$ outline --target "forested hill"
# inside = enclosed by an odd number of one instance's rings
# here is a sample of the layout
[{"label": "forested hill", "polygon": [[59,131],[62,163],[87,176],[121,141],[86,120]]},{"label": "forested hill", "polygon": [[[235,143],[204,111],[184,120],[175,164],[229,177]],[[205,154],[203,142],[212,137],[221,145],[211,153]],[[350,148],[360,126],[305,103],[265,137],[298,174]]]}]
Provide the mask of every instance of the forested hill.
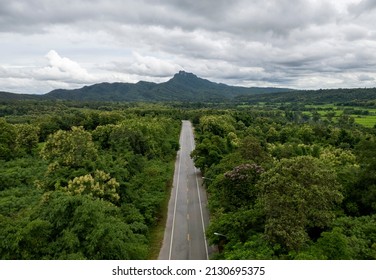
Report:
[{"label": "forested hill", "polygon": [[239,87],[216,83],[200,78],[193,74],[181,71],[168,81],[163,83],[156,83],[141,81],[135,84],[129,83],[102,83],[71,90],[61,89],[54,90],[46,94],[39,97],[24,95],[18,95],[0,92],[0,100],[5,99],[32,99],[36,98],[47,99],[78,100],[77,101],[175,101],[221,101],[230,100],[239,95],[246,96],[261,93],[268,93],[286,91],[290,90],[285,88],[259,87]]},{"label": "forested hill", "polygon": [[39,95],[31,94],[20,94],[12,93],[8,92],[0,91],[0,101],[4,101],[4,100],[8,101],[17,100],[32,100],[43,99],[43,96]]},{"label": "forested hill", "polygon": [[286,91],[286,89],[274,88],[251,88],[231,86],[215,83],[205,79],[200,78],[191,73],[181,71],[173,76],[173,78],[166,82],[157,84],[156,83],[141,81],[135,84],[127,83],[103,83],[72,90],[55,90],[45,95],[51,98],[74,100],[116,101],[222,101],[227,99],[231,99],[239,95],[248,95],[258,93],[277,92]]},{"label": "forested hill", "polygon": [[294,103],[301,102],[313,104],[320,104],[331,103],[357,105],[376,106],[376,88],[333,89],[307,90],[294,90],[286,88],[260,87],[246,87],[230,86],[225,84],[212,82],[181,70],[166,82],[160,83],[141,81],[137,83],[101,83],[70,90],[64,89],[57,89],[43,95],[23,94],[17,94],[6,92],[0,92],[0,101],[9,100],[62,100],[85,101],[123,101],[130,102],[134,101],[155,102],[159,101],[202,102],[221,102],[230,101],[252,103],[266,102],[267,103]]}]

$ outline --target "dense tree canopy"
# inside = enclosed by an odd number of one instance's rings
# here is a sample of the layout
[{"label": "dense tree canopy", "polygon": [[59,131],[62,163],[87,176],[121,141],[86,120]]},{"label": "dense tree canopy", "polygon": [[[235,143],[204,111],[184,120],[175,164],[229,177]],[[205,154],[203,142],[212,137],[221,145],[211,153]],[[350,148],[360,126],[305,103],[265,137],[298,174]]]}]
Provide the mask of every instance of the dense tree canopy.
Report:
[{"label": "dense tree canopy", "polygon": [[158,242],[153,229],[163,221],[162,210],[168,197],[172,180],[175,155],[179,146],[178,141],[180,122],[162,112],[160,116],[152,115],[140,108],[128,111],[127,105],[114,112],[112,107],[101,110],[59,106],[58,102],[50,107],[42,108],[39,115],[34,115],[34,107],[23,104],[28,109],[21,115],[9,115],[10,119],[0,118],[0,237],[0,259],[143,259],[155,257],[156,252],[151,251],[150,244]]},{"label": "dense tree canopy", "polygon": [[[179,146],[178,137],[182,119],[191,119],[195,127],[196,149],[191,153],[196,166],[202,170],[208,194],[211,217],[207,236],[212,245],[218,245],[219,252],[211,257],[222,259],[376,259],[376,253],[376,186],[376,129],[371,125],[360,125],[358,121],[375,115],[373,100],[352,100],[353,93],[350,89],[344,102],[357,103],[355,107],[348,108],[343,105],[321,104],[328,92],[316,92],[316,96],[308,96],[309,92],[303,94],[300,102],[295,102],[300,93],[295,92],[284,95],[271,95],[271,102],[261,96],[245,99],[238,103],[191,103],[145,104],[111,102],[39,101],[35,100],[4,102],[0,104],[0,237],[0,259],[143,259],[157,256],[151,250],[153,244],[159,244],[156,227],[164,226],[163,220],[172,182],[174,163]],[[316,99],[312,104],[301,102]]]},{"label": "dense tree canopy", "polygon": [[211,221],[207,234],[211,243],[218,245],[219,253],[213,258],[238,259],[375,259],[375,245],[371,222],[375,213],[375,163],[374,157],[376,131],[359,126],[352,119],[345,115],[325,119],[317,113],[308,115],[295,108],[291,110],[287,104],[282,110],[265,106],[265,110],[252,108],[228,110],[215,123],[228,130],[209,128],[207,117],[201,116],[197,122],[196,148],[192,154],[195,163],[203,171],[208,192]]}]

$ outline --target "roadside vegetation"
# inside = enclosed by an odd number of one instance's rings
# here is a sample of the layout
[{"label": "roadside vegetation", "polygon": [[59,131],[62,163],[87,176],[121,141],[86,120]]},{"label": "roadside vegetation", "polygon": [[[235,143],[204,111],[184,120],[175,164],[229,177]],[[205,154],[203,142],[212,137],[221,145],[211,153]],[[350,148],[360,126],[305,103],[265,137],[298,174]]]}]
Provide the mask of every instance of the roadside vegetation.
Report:
[{"label": "roadside vegetation", "polygon": [[203,171],[208,192],[211,221],[207,235],[211,243],[218,246],[219,253],[212,258],[220,259],[376,259],[376,160],[376,130],[357,124],[350,115],[344,114],[330,118],[323,117],[313,109],[309,111],[285,108],[264,109],[259,104],[255,107],[242,105],[236,109],[218,112],[213,111],[200,117],[196,122],[196,148],[192,154],[196,165]]},{"label": "roadside vegetation", "polygon": [[[175,155],[179,146],[178,139],[180,128],[180,120],[148,112],[148,108],[134,110],[122,108],[87,109],[78,104],[57,104],[39,103],[35,106],[43,107],[42,112],[37,113],[34,104],[22,103],[11,106],[16,112],[0,118],[0,259],[145,259],[155,253],[150,249],[160,236],[155,234],[156,228],[162,226],[165,201],[171,187]],[[20,113],[18,108],[31,108]]]}]

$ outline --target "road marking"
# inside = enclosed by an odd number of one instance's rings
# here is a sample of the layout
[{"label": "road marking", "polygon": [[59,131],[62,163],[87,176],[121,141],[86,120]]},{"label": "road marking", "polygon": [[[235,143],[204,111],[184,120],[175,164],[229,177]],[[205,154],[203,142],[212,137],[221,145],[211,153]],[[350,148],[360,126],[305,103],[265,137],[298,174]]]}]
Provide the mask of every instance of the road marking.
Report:
[{"label": "road marking", "polygon": [[[206,258],[209,259],[208,248],[206,239],[205,226],[203,215],[202,205],[200,192],[199,187],[197,172],[197,168],[195,166],[194,168],[195,172],[196,186],[198,195],[200,210],[201,218],[203,233],[205,248],[206,254]],[[193,138],[194,140],[194,135],[192,134],[190,138],[191,146],[191,150],[193,150],[195,146],[194,145]],[[193,129],[192,130],[193,132]]]},{"label": "road marking", "polygon": [[[182,165],[185,164],[185,157],[183,164],[183,156],[186,157],[186,152],[191,149],[184,148],[184,141],[187,145],[190,142],[192,150],[194,149],[194,136],[188,128],[188,124],[183,121],[182,129],[179,142],[181,147],[178,153],[179,157],[178,166],[178,173],[176,177],[176,182],[174,208],[173,212],[172,225],[170,240],[169,256],[168,259],[171,260],[172,256],[173,245],[175,241],[174,238],[174,233],[176,225],[177,205],[178,198],[180,185],[180,176]],[[206,259],[209,259],[208,248],[205,231],[205,223],[203,213],[202,204],[199,185],[198,178],[198,173],[199,175],[198,169],[193,166],[195,174],[196,186],[198,196],[198,200],[200,209],[201,219],[203,234],[206,255]],[[190,245],[191,240],[189,232],[187,235],[187,239]],[[187,220],[191,219],[187,212]],[[187,207],[189,203],[189,199],[187,197]],[[187,187],[187,193],[189,190],[188,185]]]},{"label": "road marking", "polygon": [[[206,239],[205,226],[204,221],[202,208],[201,197],[200,193],[198,179],[196,175],[196,184],[198,195],[200,210],[201,218],[203,233],[205,248],[206,254],[206,258],[209,259],[208,248],[207,242]],[[196,168],[195,169],[196,171]]]},{"label": "road marking", "polygon": [[[172,250],[173,240],[174,236],[175,220],[176,216],[177,200],[179,188],[180,173],[181,167],[182,152],[182,148],[180,149],[179,158],[178,171],[176,187],[175,199],[173,217],[172,228],[170,244],[169,255],[169,260],[171,260]],[[182,129],[181,136],[181,143],[183,138],[183,131]],[[183,146],[182,144],[181,147]]]}]

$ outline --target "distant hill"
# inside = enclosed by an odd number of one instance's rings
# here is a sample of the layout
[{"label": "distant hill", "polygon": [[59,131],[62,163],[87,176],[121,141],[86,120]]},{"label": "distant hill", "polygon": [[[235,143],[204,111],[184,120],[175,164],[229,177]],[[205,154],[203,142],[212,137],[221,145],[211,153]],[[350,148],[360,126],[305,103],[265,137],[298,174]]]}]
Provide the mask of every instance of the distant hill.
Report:
[{"label": "distant hill", "polygon": [[250,103],[250,104],[259,102],[272,103],[307,103],[318,104],[330,103],[356,105],[376,106],[376,88],[371,88],[309,90],[294,90],[286,88],[260,87],[246,87],[230,86],[225,84],[212,82],[182,70],[174,75],[168,82],[158,83],[141,81],[137,83],[101,83],[70,90],[64,89],[57,89],[43,95],[21,94],[17,94],[6,92],[0,92],[0,101],[19,100],[61,100],[84,101],[124,101],[128,102],[139,101],[149,102],[168,101],[193,102],[222,102],[229,101]]},{"label": "distant hill", "polygon": [[51,99],[86,101],[152,101],[190,101],[194,102],[203,101],[221,101],[230,100],[240,95],[245,96],[261,93],[267,93],[287,91],[290,90],[285,88],[257,87],[243,87],[231,86],[219,83],[215,83],[205,79],[200,78],[193,74],[181,71],[172,77],[169,81],[161,83],[156,83],[141,81],[135,84],[129,83],[101,83],[83,87],[78,89],[69,90],[65,89],[56,89],[46,94],[37,96],[33,95],[24,95],[0,92],[0,100],[35,99]]},{"label": "distant hill", "polygon": [[39,95],[27,94],[19,94],[7,92],[0,91],[0,101],[19,100],[34,100],[43,99],[43,96]]},{"label": "distant hill", "polygon": [[228,99],[232,99],[236,96],[241,95],[248,95],[257,93],[278,92],[285,91],[289,89],[252,87],[252,88],[232,86],[212,82],[208,80],[200,78],[193,74],[181,71],[173,76],[173,78],[166,82],[157,84],[158,83],[147,82],[141,81],[135,84],[127,83],[102,83],[84,87],[79,89],[69,90],[64,90],[60,89],[52,91],[46,94],[47,97],[52,98],[68,100],[103,101],[222,101]]}]

